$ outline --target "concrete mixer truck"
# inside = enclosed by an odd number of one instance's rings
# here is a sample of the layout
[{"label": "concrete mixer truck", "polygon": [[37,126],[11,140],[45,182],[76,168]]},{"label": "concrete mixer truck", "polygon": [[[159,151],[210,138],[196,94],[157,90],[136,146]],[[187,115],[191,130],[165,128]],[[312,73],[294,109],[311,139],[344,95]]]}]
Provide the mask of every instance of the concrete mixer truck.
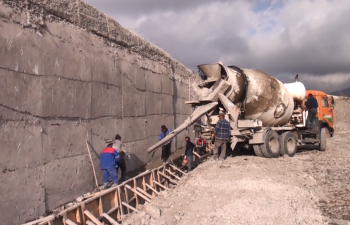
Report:
[{"label": "concrete mixer truck", "polygon": [[[232,150],[237,147],[252,148],[257,156],[269,158],[276,158],[285,154],[291,157],[295,155],[298,146],[311,144],[321,151],[325,151],[327,138],[333,136],[333,110],[325,93],[318,91],[306,91],[305,86],[297,80],[293,83],[284,84],[278,80],[258,70],[244,69],[234,66],[224,66],[222,63],[204,64],[198,66],[201,82],[192,85],[198,96],[198,100],[185,102],[196,108],[193,114],[182,124],[161,141],[146,149],[150,153],[201,118],[204,124],[199,126],[195,126],[195,130],[201,133],[201,139],[205,140],[209,151],[213,131],[218,119],[219,111],[226,112],[226,120],[230,121],[231,133],[229,142]],[[305,98],[311,92],[317,100],[319,106],[316,120],[312,129],[306,129],[307,110],[305,108]]]}]

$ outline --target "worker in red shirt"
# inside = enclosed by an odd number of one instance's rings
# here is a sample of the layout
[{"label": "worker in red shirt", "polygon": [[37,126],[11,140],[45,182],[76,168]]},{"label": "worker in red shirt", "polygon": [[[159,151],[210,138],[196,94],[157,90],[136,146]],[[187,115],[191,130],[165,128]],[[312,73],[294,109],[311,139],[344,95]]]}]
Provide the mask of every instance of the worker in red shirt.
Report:
[{"label": "worker in red shirt", "polygon": [[109,186],[108,185],[110,177],[111,177],[113,181],[113,185],[111,186],[117,186],[118,184],[118,164],[117,164],[120,160],[120,156],[117,150],[112,147],[113,143],[109,143],[106,148],[101,151],[100,156],[100,167],[103,173],[103,177],[104,187],[106,190]]}]

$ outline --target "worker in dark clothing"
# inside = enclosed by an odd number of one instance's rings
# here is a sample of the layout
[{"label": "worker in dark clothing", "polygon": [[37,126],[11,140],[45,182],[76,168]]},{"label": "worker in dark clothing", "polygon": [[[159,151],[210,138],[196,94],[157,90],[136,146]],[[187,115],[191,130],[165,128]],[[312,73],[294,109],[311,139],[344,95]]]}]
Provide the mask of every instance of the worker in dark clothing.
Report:
[{"label": "worker in dark clothing", "polygon": [[[162,147],[162,156],[161,156],[163,164],[165,164],[169,157],[171,153],[171,147],[172,139],[169,140],[169,141],[165,143]],[[161,126],[161,131],[158,138],[158,141],[160,141],[164,138],[169,134],[170,134],[171,130],[169,129],[164,125]]]},{"label": "worker in dark clothing", "polygon": [[117,163],[119,168],[121,172],[121,178],[119,181],[120,184],[126,180],[126,166],[125,159],[130,158],[130,157],[127,153],[123,147],[121,139],[121,136],[118,134],[116,134],[115,139],[113,144],[113,148],[116,149],[120,156],[120,160]]},{"label": "worker in dark clothing", "polygon": [[226,156],[226,147],[227,143],[230,133],[230,124],[225,118],[225,114],[222,112],[220,112],[219,115],[219,120],[216,125],[215,130],[215,139],[214,146],[213,150],[214,160],[218,160],[218,153],[220,146],[221,148],[220,160],[224,160]]},{"label": "worker in dark clothing", "polygon": [[313,97],[314,96],[310,93],[306,102],[306,106],[308,111],[308,115],[306,123],[307,129],[312,129],[314,125],[314,121],[316,118],[317,111],[318,105],[317,100]]},{"label": "worker in dark clothing", "polygon": [[188,162],[187,166],[188,168],[188,172],[190,172],[192,168],[193,158],[193,151],[195,148],[195,147],[194,143],[191,142],[189,137],[185,137],[186,144],[186,148],[185,152],[186,158]]},{"label": "worker in dark clothing", "polygon": [[112,177],[113,182],[113,186],[114,186],[118,185],[118,174],[117,172],[118,168],[118,164],[117,163],[120,159],[119,152],[118,154],[117,150],[112,147],[113,143],[111,143],[104,149],[103,149],[100,155],[100,167],[103,173],[103,177],[104,187],[107,190],[110,177]]}]

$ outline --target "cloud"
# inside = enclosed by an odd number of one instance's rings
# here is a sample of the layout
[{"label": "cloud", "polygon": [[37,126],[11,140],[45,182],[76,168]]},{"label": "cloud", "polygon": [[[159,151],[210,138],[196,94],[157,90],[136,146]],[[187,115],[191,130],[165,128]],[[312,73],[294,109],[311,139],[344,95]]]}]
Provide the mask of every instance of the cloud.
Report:
[{"label": "cloud", "polygon": [[326,91],[334,91],[350,86],[350,54],[350,31],[349,27],[350,19],[350,0],[320,0],[316,1],[308,0],[295,0],[235,1],[193,0],[189,1],[181,0],[172,1],[156,0],[86,0],[91,4],[113,17],[122,25],[149,40],[165,50],[188,67],[196,71],[196,65],[218,61],[222,61],[227,65],[235,65],[245,68],[253,68],[261,70],[285,82],[293,80],[296,73],[304,78],[307,89],[320,89]]}]

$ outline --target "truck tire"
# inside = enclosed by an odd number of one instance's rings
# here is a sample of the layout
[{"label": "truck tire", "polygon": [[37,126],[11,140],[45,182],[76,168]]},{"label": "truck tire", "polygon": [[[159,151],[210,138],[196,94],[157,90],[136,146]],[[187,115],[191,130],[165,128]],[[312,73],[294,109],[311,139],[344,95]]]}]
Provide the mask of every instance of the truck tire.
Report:
[{"label": "truck tire", "polygon": [[280,149],[279,136],[276,131],[272,130],[266,131],[264,143],[261,145],[260,146],[262,152],[265,158],[278,158],[280,155]]},{"label": "truck tire", "polygon": [[320,141],[319,148],[320,151],[324,151],[326,150],[327,138],[327,129],[328,128],[325,127],[321,128],[321,131],[319,137],[320,140],[318,141]]},{"label": "truck tire", "polygon": [[261,149],[260,145],[253,145],[254,153],[255,151],[256,156],[260,157],[264,157],[264,156]]},{"label": "truck tire", "polygon": [[297,150],[297,140],[293,132],[285,132],[281,135],[280,136],[280,153],[286,154],[291,157],[292,157],[296,154]]}]

